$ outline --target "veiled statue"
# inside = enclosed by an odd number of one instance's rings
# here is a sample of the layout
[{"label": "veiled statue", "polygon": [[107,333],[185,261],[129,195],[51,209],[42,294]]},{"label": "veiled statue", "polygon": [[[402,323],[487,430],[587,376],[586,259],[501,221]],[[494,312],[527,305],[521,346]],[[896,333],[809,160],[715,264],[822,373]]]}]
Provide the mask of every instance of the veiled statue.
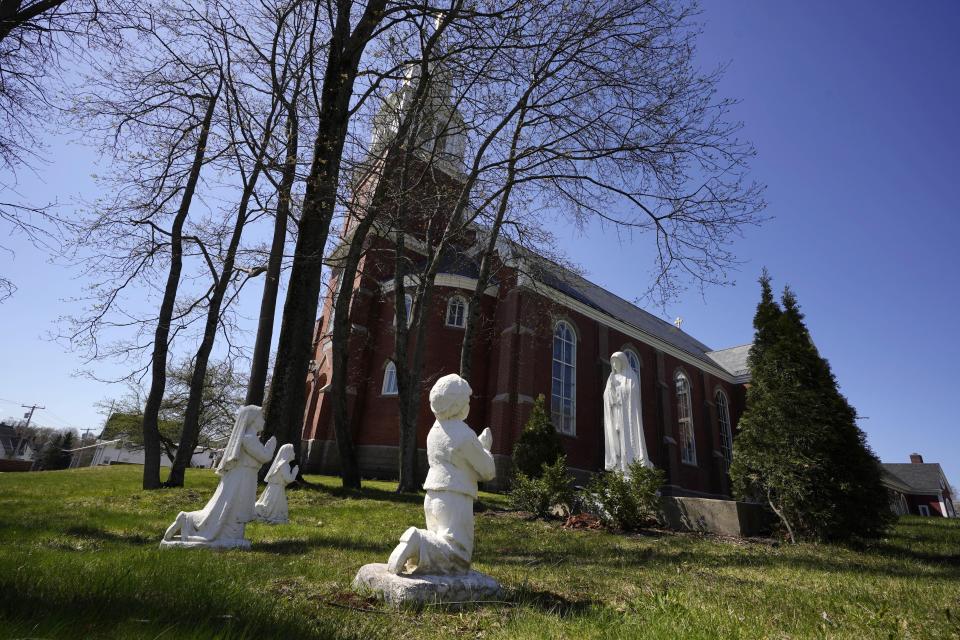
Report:
[{"label": "veiled statue", "polygon": [[274,524],[288,523],[288,504],[285,492],[285,487],[296,479],[299,469],[296,465],[291,470],[290,463],[295,457],[293,444],[288,443],[281,446],[265,478],[267,486],[256,503],[255,508],[258,521]]},{"label": "veiled statue", "polygon": [[387,571],[396,574],[464,575],[470,571],[474,540],[474,524],[473,505],[478,489],[478,481],[488,481],[495,477],[494,457],[491,453],[492,433],[486,428],[479,436],[464,422],[469,412],[469,403],[472,389],[466,380],[453,373],[439,379],[430,391],[429,402],[436,419],[427,437],[427,454],[429,469],[424,485],[426,492],[424,503],[426,529],[411,527],[402,535],[387,564]]},{"label": "veiled statue", "polygon": [[618,351],[610,356],[611,370],[603,395],[605,447],[605,468],[622,472],[627,475],[631,462],[638,461],[647,467],[653,467],[648,455],[643,431],[639,377],[630,366],[626,354]]},{"label": "veiled statue", "polygon": [[276,440],[273,436],[263,445],[258,436],[264,425],[261,407],[250,405],[241,408],[216,472],[220,477],[220,482],[214,494],[202,510],[190,512],[180,512],[165,533],[160,547],[177,547],[249,548],[250,542],[244,538],[246,524],[256,518],[255,507],[258,469],[270,460],[276,448]]}]

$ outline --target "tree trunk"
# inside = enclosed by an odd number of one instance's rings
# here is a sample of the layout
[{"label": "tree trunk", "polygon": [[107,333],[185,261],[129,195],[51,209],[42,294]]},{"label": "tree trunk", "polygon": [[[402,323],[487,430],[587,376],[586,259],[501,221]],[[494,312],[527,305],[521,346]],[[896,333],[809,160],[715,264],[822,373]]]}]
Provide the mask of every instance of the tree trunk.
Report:
[{"label": "tree trunk", "polygon": [[273,236],[260,310],[257,334],[252,358],[251,369],[245,401],[246,405],[263,406],[269,363],[269,357],[283,257],[290,206],[292,188],[296,178],[298,139],[298,124],[294,106],[289,110],[287,124],[287,139],[285,163],[278,191],[278,199]]},{"label": "tree trunk", "polygon": [[[256,159],[256,165],[252,171],[239,203],[237,215],[222,269],[216,281],[213,293],[208,308],[203,337],[194,360],[194,368],[191,378],[189,394],[180,441],[175,458],[165,485],[169,487],[183,487],[185,471],[189,464],[198,440],[200,415],[209,359],[220,323],[221,308],[228,287],[233,277],[236,255],[246,222],[249,204],[262,168],[262,155]],[[262,149],[265,150],[269,140],[265,140]]]},{"label": "tree trunk", "polygon": [[362,255],[364,242],[375,217],[373,211],[367,211],[355,227],[343,268],[339,276],[339,293],[334,301],[334,317],[332,341],[332,373],[330,393],[332,406],[335,432],[340,462],[342,486],[346,488],[360,488],[361,484],[360,472],[352,439],[352,424],[347,408],[348,367],[350,328],[349,310],[357,268]]},{"label": "tree trunk", "polygon": [[143,489],[156,489],[160,487],[160,462],[161,450],[159,430],[159,412],[166,385],[166,374],[169,334],[182,266],[182,230],[189,211],[203,164],[209,131],[220,89],[218,86],[217,93],[209,99],[202,123],[192,165],[180,204],[171,229],[171,262],[155,333],[152,360],[152,379],[144,410],[142,426],[143,430],[144,456]]},{"label": "tree trunk", "polygon": [[787,529],[788,539],[791,544],[795,544],[796,540],[791,526],[782,510],[777,508],[773,502],[770,490],[768,487],[767,492],[768,504]]},{"label": "tree trunk", "polygon": [[306,398],[306,384],[321,281],[323,254],[335,205],[344,143],[350,116],[350,102],[361,56],[376,27],[383,20],[385,0],[370,0],[355,29],[350,31],[351,2],[338,2],[336,23],[328,45],[328,59],[322,86],[317,135],[315,140],[313,158],[307,179],[303,208],[281,323],[277,357],[266,409],[266,431],[277,438],[278,445],[289,443],[295,448],[294,464],[300,464],[300,445]]}]

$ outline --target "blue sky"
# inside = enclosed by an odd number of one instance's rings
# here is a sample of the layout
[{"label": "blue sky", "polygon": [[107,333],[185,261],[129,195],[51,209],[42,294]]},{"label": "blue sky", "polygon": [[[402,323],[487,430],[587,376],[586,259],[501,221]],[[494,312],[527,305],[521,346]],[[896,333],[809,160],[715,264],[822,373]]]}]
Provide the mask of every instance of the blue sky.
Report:
[{"label": "blue sky", "polygon": [[[715,349],[750,342],[760,268],[768,267],[778,288],[789,282],[798,295],[816,344],[831,363],[843,390],[860,413],[871,445],[885,462],[906,462],[914,450],[943,465],[950,480],[960,486],[960,441],[955,403],[955,365],[959,362],[960,254],[955,247],[960,228],[956,188],[960,183],[960,37],[960,3],[943,0],[909,5],[887,1],[777,3],[758,1],[706,2],[698,58],[705,67],[730,63],[719,91],[741,100],[733,115],[745,122],[744,135],[758,147],[753,175],[767,185],[769,223],[747,232],[734,248],[743,262],[732,287],[691,290],[665,311],[668,317],[682,316],[684,329]],[[15,236],[2,242],[17,254],[0,253],[0,266],[20,287],[14,298],[0,305],[0,353],[5,365],[0,372],[0,416],[21,416],[20,403],[45,404],[35,419],[48,426],[100,427],[103,419],[93,404],[123,391],[71,375],[82,363],[44,336],[83,283]],[[597,282],[629,300],[643,292],[636,275],[648,264],[649,240],[640,235],[625,243],[609,230],[591,227],[585,234],[560,233],[568,254]],[[20,177],[20,194],[37,200],[95,195],[93,155],[85,148],[52,139],[49,164]],[[259,282],[246,297],[251,318],[259,297]],[[122,371],[105,365],[104,376]]]}]

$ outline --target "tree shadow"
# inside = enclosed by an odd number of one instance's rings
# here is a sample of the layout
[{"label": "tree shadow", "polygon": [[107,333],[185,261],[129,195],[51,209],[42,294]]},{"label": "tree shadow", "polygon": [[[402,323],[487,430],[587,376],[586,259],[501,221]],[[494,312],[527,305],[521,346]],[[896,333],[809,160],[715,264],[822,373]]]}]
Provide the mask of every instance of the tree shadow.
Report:
[{"label": "tree shadow", "polygon": [[598,601],[590,599],[571,599],[565,596],[546,590],[533,589],[527,585],[522,586],[508,590],[508,600],[519,606],[534,609],[545,614],[565,619],[586,615],[593,606],[600,604]]},{"label": "tree shadow", "polygon": [[319,493],[340,499],[366,499],[406,504],[422,504],[424,494],[420,492],[414,493],[400,493],[372,487],[366,487],[359,489],[351,489],[311,483],[307,485],[302,485],[289,488],[298,491],[306,491]]},{"label": "tree shadow", "polygon": [[141,533],[120,533],[109,531],[100,527],[85,525],[73,525],[64,530],[65,534],[76,537],[94,539],[109,542],[113,542],[134,545],[138,546],[159,543],[159,537],[155,538]]}]

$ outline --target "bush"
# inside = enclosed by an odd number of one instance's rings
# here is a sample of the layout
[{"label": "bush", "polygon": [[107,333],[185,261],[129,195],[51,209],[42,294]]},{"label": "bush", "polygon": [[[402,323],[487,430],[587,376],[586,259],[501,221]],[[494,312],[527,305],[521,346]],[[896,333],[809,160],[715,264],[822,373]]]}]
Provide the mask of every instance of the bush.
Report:
[{"label": "bush", "polygon": [[663,470],[646,468],[641,462],[633,462],[629,468],[629,477],[618,471],[595,475],[586,488],[581,498],[585,510],[593,510],[606,526],[628,531],[655,524],[659,521],[660,509],[659,492],[666,478]]},{"label": "bush", "polygon": [[553,464],[544,464],[541,468],[540,478],[531,477],[521,472],[516,474],[509,497],[512,508],[517,510],[530,512],[541,518],[547,518],[551,516],[553,507],[559,505],[568,513],[570,509],[570,504],[573,498],[573,491],[570,484],[570,477],[567,469],[565,456],[560,455]]},{"label": "bush", "polygon": [[541,394],[535,400],[530,416],[513,449],[512,458],[515,471],[518,475],[522,474],[530,478],[539,478],[543,472],[544,465],[553,465],[564,453],[560,439],[545,408],[545,397]]}]

